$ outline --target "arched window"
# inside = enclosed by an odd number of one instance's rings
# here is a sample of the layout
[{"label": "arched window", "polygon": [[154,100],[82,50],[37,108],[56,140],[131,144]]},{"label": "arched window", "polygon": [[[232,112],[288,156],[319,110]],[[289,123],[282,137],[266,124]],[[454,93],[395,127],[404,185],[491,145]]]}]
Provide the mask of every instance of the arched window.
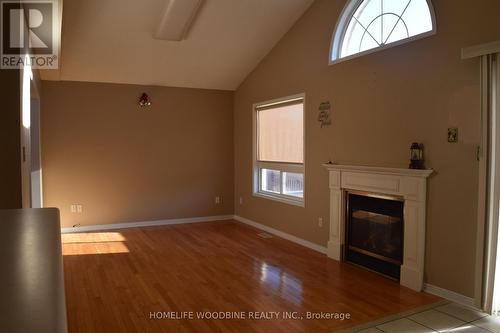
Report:
[{"label": "arched window", "polygon": [[330,57],[330,63],[336,62],[385,48],[397,45],[430,35],[435,33],[435,18],[431,0],[349,0],[340,17],[333,38]]}]

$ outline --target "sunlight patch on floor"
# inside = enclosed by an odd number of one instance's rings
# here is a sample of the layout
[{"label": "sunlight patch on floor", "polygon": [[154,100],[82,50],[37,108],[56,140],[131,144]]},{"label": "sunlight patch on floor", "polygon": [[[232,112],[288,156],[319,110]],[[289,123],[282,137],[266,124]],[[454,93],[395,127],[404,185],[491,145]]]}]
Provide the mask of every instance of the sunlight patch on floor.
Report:
[{"label": "sunlight patch on floor", "polygon": [[63,255],[78,255],[99,254],[122,253],[126,253],[130,252],[128,248],[125,244],[126,239],[120,232],[96,232],[94,233],[85,233],[63,234],[62,237],[62,245]]},{"label": "sunlight patch on floor", "polygon": [[125,237],[119,232],[91,232],[87,233],[78,233],[62,234],[62,244],[75,243],[84,243],[107,242],[126,241]]}]

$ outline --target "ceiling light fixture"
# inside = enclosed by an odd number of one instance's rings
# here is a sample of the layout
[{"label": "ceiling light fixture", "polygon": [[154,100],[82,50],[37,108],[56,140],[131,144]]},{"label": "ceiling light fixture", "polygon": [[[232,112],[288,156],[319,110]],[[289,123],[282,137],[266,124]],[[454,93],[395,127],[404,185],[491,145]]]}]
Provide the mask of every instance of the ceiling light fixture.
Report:
[{"label": "ceiling light fixture", "polygon": [[197,13],[201,6],[203,0],[167,0],[167,2],[164,9],[157,29],[153,38],[171,41],[180,41],[186,38],[187,34],[193,23]]}]

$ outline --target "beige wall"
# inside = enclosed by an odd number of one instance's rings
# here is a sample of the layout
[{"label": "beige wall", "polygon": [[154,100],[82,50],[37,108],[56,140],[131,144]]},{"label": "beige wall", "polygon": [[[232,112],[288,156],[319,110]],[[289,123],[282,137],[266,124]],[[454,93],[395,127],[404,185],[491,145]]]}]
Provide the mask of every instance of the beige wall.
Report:
[{"label": "beige wall", "polygon": [[[238,89],[235,95],[235,213],[242,216],[292,234],[321,245],[326,245],[328,234],[328,223],[322,228],[318,227],[318,218],[322,216],[327,223],[329,212],[328,172],[320,165],[329,160],[341,163],[407,167],[411,142],[416,141],[425,143],[426,164],[437,172],[429,181],[426,273],[426,282],[473,297],[475,249],[478,163],[476,159],[476,146],[479,140],[479,62],[475,60],[462,61],[459,54],[462,47],[500,39],[498,20],[500,0],[434,0],[438,33],[434,36],[334,65],[328,66],[330,41],[338,16],[346,1],[317,0],[314,4]],[[252,196],[252,103],[306,92],[306,169],[305,208],[288,205]],[[321,102],[330,100],[332,104],[332,125],[323,129],[317,121],[318,109]],[[447,143],[447,127],[459,127],[460,143],[454,144]],[[240,195],[243,199],[243,205],[238,204]]]},{"label": "beige wall", "polygon": [[[76,224],[89,225],[228,214],[233,213],[233,92],[222,91],[111,84],[44,81],[42,85],[42,135],[44,206],[60,208],[63,228]],[[138,98],[144,90],[150,95],[153,103],[150,108],[142,109],[137,105]],[[83,214],[72,214],[69,209],[72,203],[83,204]],[[223,196],[223,204],[215,206],[214,199],[217,194]]]}]

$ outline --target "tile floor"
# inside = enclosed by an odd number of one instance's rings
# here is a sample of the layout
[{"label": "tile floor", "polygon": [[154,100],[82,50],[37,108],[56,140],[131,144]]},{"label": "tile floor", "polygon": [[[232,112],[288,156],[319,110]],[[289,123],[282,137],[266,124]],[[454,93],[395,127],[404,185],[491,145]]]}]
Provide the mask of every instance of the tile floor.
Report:
[{"label": "tile floor", "polygon": [[439,332],[462,333],[500,333],[500,317],[494,317],[454,303],[440,304],[435,307],[416,313],[402,317],[354,332],[361,333],[428,333]]}]

